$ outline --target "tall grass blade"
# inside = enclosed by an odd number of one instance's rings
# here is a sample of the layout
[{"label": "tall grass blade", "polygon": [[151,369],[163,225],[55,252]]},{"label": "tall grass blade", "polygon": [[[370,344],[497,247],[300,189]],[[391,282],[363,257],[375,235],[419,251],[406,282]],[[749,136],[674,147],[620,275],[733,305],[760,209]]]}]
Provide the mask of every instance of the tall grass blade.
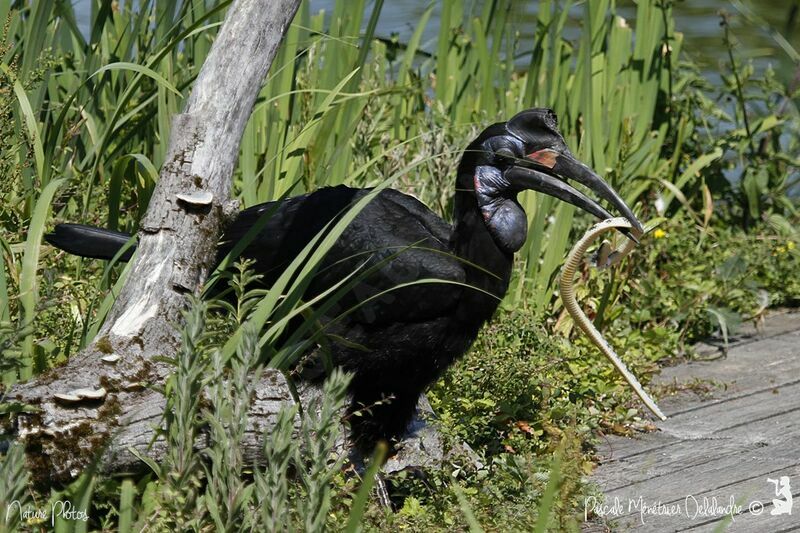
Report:
[{"label": "tall grass blade", "polygon": [[544,533],[550,530],[548,526],[552,515],[554,505],[561,481],[561,453],[559,450],[554,457],[551,466],[549,479],[541,498],[538,508],[538,516],[534,533]]},{"label": "tall grass blade", "polygon": [[119,516],[118,529],[118,533],[131,533],[133,530],[133,525],[135,518],[134,509],[135,487],[131,479],[126,479],[122,481],[120,489]]},{"label": "tall grass blade", "polygon": [[361,523],[369,496],[375,483],[376,478],[379,474],[380,467],[383,463],[388,450],[388,448],[385,442],[380,442],[376,447],[368,468],[362,479],[362,483],[350,508],[350,512],[345,529],[345,533],[357,533],[363,529]]},{"label": "tall grass blade", "polygon": [[[26,326],[32,324],[36,317],[37,293],[37,281],[41,244],[48,215],[53,198],[57,190],[66,182],[62,177],[52,181],[47,185],[37,199],[25,243],[20,280],[20,294],[19,299],[22,310],[22,325]],[[22,348],[24,365],[20,370],[20,379],[25,380],[31,378],[33,371],[34,343],[34,335],[32,331],[23,340]]]}]

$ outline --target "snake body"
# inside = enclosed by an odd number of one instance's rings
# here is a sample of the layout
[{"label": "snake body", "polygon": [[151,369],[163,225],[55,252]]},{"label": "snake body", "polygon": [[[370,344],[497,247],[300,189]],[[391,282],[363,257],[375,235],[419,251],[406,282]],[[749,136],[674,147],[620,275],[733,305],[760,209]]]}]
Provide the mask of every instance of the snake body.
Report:
[{"label": "snake body", "polygon": [[[574,275],[584,255],[590,246],[599,236],[608,231],[619,229],[632,229],[630,222],[624,218],[612,218],[601,222],[590,228],[580,240],[572,248],[562,269],[560,281],[560,292],[565,308],[579,327],[612,363],[634,390],[639,397],[653,414],[663,421],[666,417],[653,400],[647,393],[637,379],[629,370],[582,310],[576,301],[574,285]],[[609,253],[607,249],[602,249],[598,256],[598,267],[604,268],[617,263],[634,249],[635,242],[627,238],[625,243],[620,248]]]}]

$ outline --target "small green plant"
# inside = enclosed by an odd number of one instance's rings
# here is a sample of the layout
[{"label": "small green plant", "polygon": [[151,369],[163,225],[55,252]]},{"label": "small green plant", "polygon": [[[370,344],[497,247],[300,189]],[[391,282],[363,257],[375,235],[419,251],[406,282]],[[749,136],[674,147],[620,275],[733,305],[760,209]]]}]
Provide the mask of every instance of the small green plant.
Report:
[{"label": "small green plant", "polygon": [[160,465],[140,455],[158,478],[153,487],[161,504],[150,517],[142,517],[149,523],[158,523],[165,527],[175,527],[181,529],[198,529],[203,515],[197,514],[201,497],[202,457],[194,447],[204,422],[201,410],[201,401],[208,382],[207,371],[209,366],[206,347],[202,344],[206,334],[205,329],[206,303],[196,301],[185,314],[185,326],[182,331],[182,348],[173,360],[168,360],[176,369],[167,381],[164,392],[167,399],[164,415],[164,434],[167,444],[167,454]]},{"label": "small green plant", "polygon": [[261,368],[258,364],[259,355],[257,330],[250,326],[243,334],[235,356],[230,360],[228,368],[220,350],[214,350],[211,355],[210,370],[211,379],[207,388],[211,406],[202,412],[212,444],[206,452],[205,475],[207,481],[203,504],[208,510],[217,531],[239,531],[247,521],[248,508],[247,504],[253,489],[243,478],[246,465],[242,452],[251,399],[261,375]]},{"label": "small green plant", "polygon": [[335,370],[326,381],[322,391],[322,398],[310,406],[305,415],[302,427],[303,454],[298,465],[302,485],[306,496],[301,499],[298,511],[303,520],[304,529],[308,531],[319,531],[324,529],[331,504],[331,480],[341,469],[346,458],[342,455],[331,461],[331,455],[337,440],[343,436],[340,426],[339,416],[345,403],[349,378],[339,370]]},{"label": "small green plant", "polygon": [[257,525],[270,533],[289,531],[289,518],[291,510],[289,499],[289,469],[291,462],[298,452],[295,439],[293,422],[298,415],[297,406],[287,407],[279,411],[274,428],[265,434],[263,448],[265,467],[255,469],[255,497],[260,503]]},{"label": "small green plant", "polygon": [[[259,329],[247,320],[247,312],[241,316],[241,333],[234,357],[226,358],[222,352],[220,331],[230,331],[229,319],[209,314],[209,303],[197,300],[186,313],[180,352],[169,362],[175,367],[163,390],[167,398],[163,432],[168,450],[160,465],[144,455],[140,455],[156,476],[142,491],[138,525],[147,528],[177,528],[183,530],[201,530],[211,527],[219,531],[261,530],[284,531],[300,527],[309,531],[322,531],[329,519],[335,477],[339,476],[346,458],[341,449],[344,434],[341,421],[349,377],[338,369],[328,377],[318,396],[302,413],[296,408],[287,407],[279,412],[275,427],[266,428],[264,436],[264,464],[247,465],[242,453],[245,433],[248,429],[250,403],[261,375],[262,364],[258,346]],[[247,301],[264,292],[250,286],[256,280],[244,265],[230,282],[243,301],[239,305],[247,307]],[[129,487],[119,497],[127,510],[136,505],[135,492]],[[201,453],[194,447],[202,435],[211,445]],[[130,523],[134,512],[117,512]]]}]

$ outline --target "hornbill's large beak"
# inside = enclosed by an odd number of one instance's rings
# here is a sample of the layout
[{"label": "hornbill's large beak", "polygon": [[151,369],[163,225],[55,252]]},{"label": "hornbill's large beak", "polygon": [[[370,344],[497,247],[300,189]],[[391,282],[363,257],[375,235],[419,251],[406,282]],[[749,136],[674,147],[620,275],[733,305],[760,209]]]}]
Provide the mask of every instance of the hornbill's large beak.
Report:
[{"label": "hornbill's large beak", "polygon": [[531,190],[538,191],[573,205],[593,215],[602,220],[614,217],[606,209],[561,179],[530,168],[519,166],[513,166],[506,171],[505,176],[515,190]]},{"label": "hornbill's large beak", "polygon": [[558,150],[546,148],[527,155],[528,162],[521,162],[507,171],[506,175],[512,186],[522,189],[530,189],[542,192],[571,204],[601,219],[612,218],[612,215],[596,202],[568,184],[565,180],[572,179],[585,186],[612,205],[622,215],[630,221],[634,229],[627,235],[635,240],[645,230],[630,208],[622,199],[616,191],[586,165],[578,160],[566,149]]}]

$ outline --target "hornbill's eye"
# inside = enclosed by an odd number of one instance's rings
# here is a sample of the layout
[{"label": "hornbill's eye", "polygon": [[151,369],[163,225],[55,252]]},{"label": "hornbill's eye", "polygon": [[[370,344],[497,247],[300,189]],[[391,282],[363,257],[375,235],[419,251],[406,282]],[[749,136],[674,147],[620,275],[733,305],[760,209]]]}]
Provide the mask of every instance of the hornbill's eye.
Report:
[{"label": "hornbill's eye", "polygon": [[513,151],[509,148],[504,147],[494,152],[495,158],[498,163],[504,165],[512,165],[522,157],[518,155]]}]

